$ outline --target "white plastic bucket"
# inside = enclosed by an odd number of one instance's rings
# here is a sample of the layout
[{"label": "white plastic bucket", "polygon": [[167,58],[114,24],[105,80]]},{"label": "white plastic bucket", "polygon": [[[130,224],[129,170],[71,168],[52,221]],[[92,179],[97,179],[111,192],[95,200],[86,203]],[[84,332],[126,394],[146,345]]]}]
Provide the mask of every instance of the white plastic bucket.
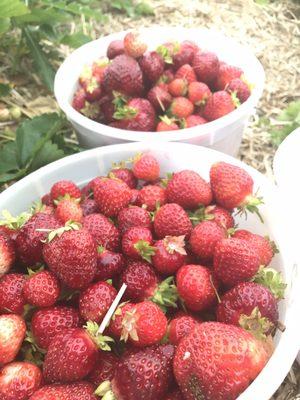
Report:
[{"label": "white plastic bucket", "polygon": [[78,78],[84,66],[89,65],[98,58],[106,55],[106,49],[111,41],[117,39],[123,39],[126,32],[119,32],[88,43],[73,52],[63,63],[57,72],[55,80],[55,95],[61,109],[66,113],[67,117],[76,129],[79,141],[82,146],[90,148],[102,145],[150,140],[161,143],[176,141],[206,146],[233,155],[237,154],[241,141],[243,132],[251,115],[255,112],[255,108],[262,93],[264,82],[264,71],[262,65],[250,50],[220,33],[211,30],[195,28],[191,29],[179,27],[153,27],[140,30],[150,49],[155,49],[158,45],[171,40],[192,40],[199,44],[200,48],[213,51],[224,61],[242,68],[248,81],[254,85],[251,95],[247,101],[231,113],[215,121],[203,125],[177,131],[159,133],[128,131],[115,128],[90,120],[75,110],[71,105],[73,95],[78,85]]},{"label": "white plastic bucket", "polygon": [[67,157],[46,166],[26,177],[9,188],[0,195],[0,210],[7,209],[13,214],[17,214],[27,209],[31,203],[47,192],[56,181],[62,179],[70,179],[81,185],[87,183],[92,177],[105,174],[111,168],[112,162],[123,160],[133,156],[136,152],[152,151],[161,164],[161,174],[182,169],[192,169],[199,172],[204,178],[208,179],[210,166],[215,162],[221,160],[242,166],[251,174],[255,183],[255,189],[259,188],[259,192],[264,197],[265,205],[260,209],[266,224],[262,224],[256,216],[250,214],[247,220],[241,219],[236,220],[240,226],[261,234],[269,234],[272,239],[276,241],[280,251],[273,260],[272,265],[283,273],[284,278],[288,285],[285,298],[280,304],[280,320],[286,327],[285,332],[277,332],[275,338],[276,348],[273,355],[266,366],[257,378],[238,399],[241,400],[268,400],[281,383],[287,374],[296,356],[298,348],[298,333],[299,313],[297,308],[296,297],[299,292],[299,279],[296,274],[297,270],[290,249],[290,237],[285,212],[278,200],[277,188],[264,176],[257,171],[234,158],[210,149],[179,143],[168,143],[163,148],[159,144],[149,143],[130,143],[98,148]]}]

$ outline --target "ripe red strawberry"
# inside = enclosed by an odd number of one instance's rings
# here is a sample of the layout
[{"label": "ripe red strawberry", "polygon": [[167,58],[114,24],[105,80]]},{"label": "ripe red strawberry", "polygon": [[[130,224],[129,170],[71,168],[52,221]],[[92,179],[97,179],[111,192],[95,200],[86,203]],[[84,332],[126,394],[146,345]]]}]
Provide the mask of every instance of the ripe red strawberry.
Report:
[{"label": "ripe red strawberry", "polygon": [[122,251],[124,255],[133,259],[139,260],[144,259],[149,262],[151,261],[151,257],[154,253],[152,233],[148,228],[140,227],[132,227],[127,230],[123,235],[122,240]]},{"label": "ripe red strawberry", "polygon": [[97,265],[97,253],[95,241],[90,233],[84,229],[78,230],[71,230],[63,232],[62,236],[57,236],[51,241],[45,244],[43,250],[44,258],[50,270],[57,275],[63,284],[73,289],[80,289],[88,285],[93,280],[96,273]]},{"label": "ripe red strawberry", "polygon": [[189,83],[196,81],[197,81],[197,78],[194,70],[191,65],[188,64],[184,64],[177,70],[175,74],[175,78],[180,78],[184,79]]},{"label": "ripe red strawberry", "polygon": [[190,315],[186,314],[184,314],[176,317],[170,321],[168,333],[169,342],[174,345],[178,345],[181,340],[189,334],[200,321]]},{"label": "ripe red strawberry", "polygon": [[166,236],[163,240],[156,241],[154,245],[155,253],[152,257],[152,263],[154,267],[158,272],[162,274],[171,275],[175,273],[181,266],[185,264],[187,254],[185,248],[184,236],[174,237],[170,236]]},{"label": "ripe red strawberry", "polygon": [[184,128],[188,128],[204,124],[208,122],[202,117],[198,115],[191,115],[187,117],[184,122]]},{"label": "ripe red strawberry", "polygon": [[22,314],[24,309],[25,304],[25,300],[23,296],[23,287],[26,279],[25,275],[16,273],[10,273],[12,274],[7,274],[3,276],[0,280],[0,312],[5,313],[9,312],[10,313]]},{"label": "ripe red strawberry", "polygon": [[200,106],[206,105],[205,104],[207,100],[211,95],[211,91],[210,89],[205,83],[201,82],[191,82],[188,87],[188,96],[189,100],[195,105]]},{"label": "ripe red strawberry", "polygon": [[114,113],[114,117],[117,121],[113,123],[113,126],[118,127],[122,129],[137,131],[154,131],[155,125],[155,117],[156,119],[155,111],[151,103],[147,99],[141,98],[134,98],[128,101],[126,106],[121,107]]},{"label": "ripe red strawberry", "polygon": [[1,400],[26,400],[41,386],[42,380],[42,374],[39,368],[35,365],[31,363],[27,362],[14,362],[7,365],[0,370],[0,396]]},{"label": "ripe red strawberry", "polygon": [[154,156],[148,153],[146,153],[138,156],[134,159],[133,168],[133,173],[137,179],[141,179],[147,181],[154,181],[158,179],[159,177],[160,171],[160,167],[158,162]]},{"label": "ripe red strawberry", "polygon": [[97,400],[98,398],[94,393],[94,387],[92,384],[85,382],[77,382],[70,384],[60,384],[46,385],[41,388],[32,395],[29,400],[90,400]]},{"label": "ripe red strawberry", "polygon": [[3,233],[0,230],[0,277],[8,272],[14,263],[16,258],[14,242],[13,241],[7,234]]},{"label": "ripe red strawberry", "polygon": [[71,198],[81,198],[81,192],[77,185],[74,182],[66,180],[62,180],[57,182],[53,185],[51,189],[50,194],[52,201],[56,200],[63,197],[68,194]]},{"label": "ripe red strawberry", "polygon": [[179,51],[174,54],[172,58],[173,59],[173,63],[175,70],[176,70],[185,64],[191,64],[195,53],[198,49],[198,47],[194,42],[185,40],[187,41],[185,41],[181,42]]},{"label": "ripe red strawberry", "polygon": [[260,257],[256,249],[252,244],[245,240],[233,238],[224,239],[216,244],[214,256],[214,270],[217,277],[221,282],[227,286],[233,286],[241,282],[249,280],[255,275],[259,268],[260,264]]},{"label": "ripe red strawberry", "polygon": [[256,247],[257,252],[260,257],[260,264],[265,266],[269,265],[274,255],[277,251],[276,246],[268,237],[264,237],[246,230],[236,230],[233,236],[235,238],[242,239],[247,241]]},{"label": "ripe red strawberry", "polygon": [[177,272],[176,279],[178,294],[184,302],[187,308],[193,311],[201,311],[207,309],[213,305],[217,301],[216,289],[219,285],[209,269],[200,265],[191,264],[182,266]]},{"label": "ripe red strawberry", "polygon": [[80,112],[85,108],[86,104],[86,93],[84,89],[80,87],[75,93],[72,100],[72,107],[76,110]]},{"label": "ripe red strawberry", "polygon": [[168,84],[168,90],[171,95],[175,97],[185,96],[187,94],[188,88],[188,83],[186,79],[182,78],[176,78]]},{"label": "ripe red strawberry", "polygon": [[112,380],[114,376],[118,361],[119,361],[118,357],[112,353],[103,351],[99,351],[97,360],[93,370],[88,377],[88,380],[95,385],[98,386],[102,383],[107,380]]},{"label": "ripe red strawberry", "polygon": [[96,182],[94,186],[94,197],[97,204],[100,210],[104,215],[108,217],[112,217],[116,216],[123,208],[127,207],[131,199],[131,191],[127,184],[122,181],[117,179],[104,178]]},{"label": "ripe red strawberry", "polygon": [[122,54],[115,57],[112,62],[105,71],[103,85],[106,91],[110,92],[114,90],[120,92],[129,96],[133,96],[140,95],[143,90],[143,78],[141,69],[137,61],[131,57],[124,54]]},{"label": "ripe red strawberry", "polygon": [[79,315],[78,311],[70,307],[60,306],[53,307],[39,310],[35,312],[32,318],[31,323],[31,327],[33,336],[36,343],[40,348],[44,349],[48,349],[50,343],[55,336],[59,333],[69,328],[74,328],[79,327],[81,321]]},{"label": "ripe red strawberry", "polygon": [[209,84],[217,77],[219,70],[220,65],[218,57],[214,53],[210,52],[205,52],[199,51],[194,56],[192,65],[197,76],[200,81]]},{"label": "ripe red strawberry", "polygon": [[251,212],[255,212],[261,219],[257,206],[262,203],[262,200],[253,196],[253,180],[249,173],[240,167],[223,162],[212,164],[210,171],[210,181],[213,194],[217,204],[229,210],[234,208],[238,208],[242,211],[247,210]]},{"label": "ripe red strawberry", "polygon": [[206,206],[204,213],[204,219],[211,219],[223,227],[227,230],[234,227],[234,220],[230,212],[227,210],[219,206],[215,205],[211,205],[207,207]]},{"label": "ripe red strawberry", "polygon": [[19,231],[16,240],[16,249],[18,256],[24,265],[29,266],[35,266],[36,264],[43,263],[43,242],[46,238],[48,233],[47,230],[57,229],[62,225],[55,217],[55,216],[43,213],[37,213],[30,218],[23,226]]},{"label": "ripe red strawberry", "polygon": [[159,238],[163,238],[166,236],[180,236],[184,235],[188,238],[190,234],[192,229],[192,225],[187,214],[183,208],[179,205],[174,203],[169,203],[171,204],[166,204],[159,209],[155,215],[154,220],[154,229],[156,234]]},{"label": "ripe red strawberry", "polygon": [[166,400],[184,400],[182,394],[179,389],[176,389],[173,391],[163,399]]},{"label": "ripe red strawberry", "polygon": [[156,210],[157,206],[161,206],[165,204],[166,202],[166,193],[165,189],[160,187],[156,185],[147,185],[142,188],[139,192],[137,201],[138,205],[142,206],[146,206],[147,211],[152,211]]},{"label": "ripe red strawberry", "polygon": [[108,176],[111,178],[115,178],[119,179],[123,181],[127,184],[129,188],[134,189],[137,187],[137,181],[134,175],[133,174],[132,170],[131,170],[127,168],[113,168],[110,172]]},{"label": "ripe red strawberry", "polygon": [[123,54],[124,54],[124,44],[123,40],[115,40],[109,43],[107,50],[107,56],[109,59],[113,59],[117,56]]},{"label": "ripe red strawberry", "polygon": [[166,115],[160,117],[161,121],[158,124],[156,128],[156,131],[159,132],[166,131],[170,131],[179,130],[179,126],[176,123],[176,122],[171,119]]},{"label": "ripe red strawberry", "polygon": [[25,337],[26,331],[26,326],[25,322],[21,316],[13,314],[9,315],[2,314],[4,315],[0,315],[0,366],[4,365],[14,360],[18,353]]},{"label": "ripe red strawberry", "polygon": [[116,296],[117,292],[115,288],[111,285],[106,282],[101,281],[91,285],[80,294],[79,303],[79,311],[82,318],[86,321],[90,320],[95,322],[100,323],[104,317]]},{"label": "ripe red strawberry", "polygon": [[251,91],[248,85],[242,80],[238,78],[231,80],[226,86],[225,90],[230,94],[234,93],[240,102],[243,103],[250,97],[251,93]]},{"label": "ripe red strawberry", "polygon": [[83,217],[83,212],[81,206],[78,202],[77,200],[70,198],[62,198],[57,205],[55,212],[55,216],[58,220],[64,224],[68,221],[81,222]]},{"label": "ripe red strawberry", "polygon": [[186,118],[194,112],[194,106],[192,102],[186,98],[184,97],[177,97],[173,99],[173,100],[170,107],[170,111],[172,115],[178,118]]},{"label": "ripe red strawberry", "polygon": [[190,247],[192,251],[195,255],[199,257],[200,261],[206,264],[210,264],[212,263],[215,251],[215,248],[218,242],[227,237],[226,230],[220,225],[217,222],[208,220],[201,222],[192,230],[189,241]]},{"label": "ripe red strawberry", "polygon": [[98,246],[104,246],[107,250],[116,251],[120,248],[120,234],[118,230],[112,222],[108,218],[103,215],[99,214],[91,214],[83,218],[83,227],[88,230],[93,237]]},{"label": "ripe red strawberry", "polygon": [[151,82],[156,82],[164,71],[164,61],[162,57],[155,51],[153,51],[143,55],[143,56],[139,61],[139,63],[145,77]]},{"label": "ripe red strawberry", "polygon": [[52,339],[45,357],[43,368],[43,372],[44,378],[47,383],[61,382],[63,383],[74,382],[82,379],[88,375],[92,370],[97,360],[98,350],[96,344],[85,330],[81,328],[70,328],[59,333]]},{"label": "ripe red strawberry", "polygon": [[255,339],[252,335],[241,328],[216,322],[207,322],[197,325],[191,333],[180,342],[176,350],[173,367],[176,379],[183,394],[185,399],[192,400],[203,397],[207,400],[235,400],[249,385],[253,381],[263,368],[267,362],[269,357],[262,342]]},{"label": "ripe red strawberry", "polygon": [[100,246],[98,249],[97,270],[95,278],[97,280],[106,280],[111,279],[116,276],[121,274],[120,273],[124,270],[125,264],[124,256],[120,253],[115,253],[109,250],[107,250]]},{"label": "ripe red strawberry", "polygon": [[114,378],[111,383],[111,389],[107,381],[97,389],[96,393],[100,393],[105,398],[114,398],[119,400],[123,399],[130,400],[154,400],[163,399],[173,381],[172,372],[172,361],[174,353],[174,347],[171,345],[158,345],[135,351],[125,353],[121,358],[115,373]]},{"label": "ripe red strawberry", "polygon": [[150,229],[152,225],[151,218],[149,212],[145,209],[141,207],[135,206],[131,206],[120,211],[117,219],[119,232],[120,231],[123,235],[127,229],[134,227],[144,227]]},{"label": "ripe red strawberry", "polygon": [[124,40],[124,47],[125,53],[134,58],[138,58],[142,56],[145,52],[147,49],[147,45],[143,40],[141,36],[136,32],[129,32],[125,35]]},{"label": "ripe red strawberry", "polygon": [[231,95],[225,91],[220,91],[214,93],[208,98],[203,111],[203,117],[209,121],[212,121],[222,117],[227,114],[233,111],[237,107]]},{"label": "ripe red strawberry", "polygon": [[242,282],[224,294],[221,303],[218,304],[217,311],[217,320],[229,324],[240,326],[249,331],[259,338],[263,338],[265,334],[270,334],[277,323],[278,319],[278,305],[276,300],[272,293],[264,286],[253,282]]},{"label": "ripe red strawberry", "polygon": [[176,203],[183,207],[183,208],[192,209],[199,207],[199,205],[207,205],[211,203],[212,199],[212,192],[209,184],[197,173],[193,171],[189,170],[184,170],[173,174],[172,178],[168,182],[166,190],[167,199],[169,203]]},{"label": "ripe red strawberry", "polygon": [[240,68],[235,66],[229,65],[225,63],[221,63],[214,85],[217,90],[224,90],[227,85],[234,79],[236,78],[240,78],[243,72]]},{"label": "ripe red strawberry", "polygon": [[99,209],[95,200],[87,198],[83,200],[81,204],[82,212],[84,217],[91,214],[99,213]]},{"label": "ripe red strawberry", "polygon": [[59,297],[60,293],[60,285],[58,280],[54,274],[49,271],[41,271],[36,273],[30,274],[28,278],[25,282],[23,288],[23,296],[26,302],[27,303],[37,307],[49,307],[55,304]]},{"label": "ripe red strawberry", "polygon": [[160,112],[165,112],[169,107],[172,101],[172,97],[165,88],[163,88],[157,85],[158,86],[153,86],[149,91],[147,95],[147,97],[150,102],[157,112],[162,113]]}]

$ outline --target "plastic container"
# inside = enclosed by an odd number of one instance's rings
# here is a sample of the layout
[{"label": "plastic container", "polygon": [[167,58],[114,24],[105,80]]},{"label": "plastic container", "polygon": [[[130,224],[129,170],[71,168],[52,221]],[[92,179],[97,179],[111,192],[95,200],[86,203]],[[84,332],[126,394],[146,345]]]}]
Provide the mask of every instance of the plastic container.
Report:
[{"label": "plastic container", "polygon": [[98,123],[87,118],[72,108],[71,103],[74,93],[78,85],[78,78],[84,66],[90,64],[101,56],[105,56],[107,47],[112,40],[124,38],[126,32],[119,32],[88,43],[76,50],[66,59],[57,72],[55,80],[55,95],[60,107],[65,113],[77,132],[78,138],[81,145],[88,148],[105,145],[135,141],[143,141],[147,140],[156,141],[163,144],[170,141],[176,141],[206,146],[233,155],[237,154],[241,141],[244,129],[248,122],[250,116],[255,112],[255,108],[262,93],[264,82],[264,71],[262,65],[250,50],[220,33],[206,29],[174,27],[153,27],[140,30],[150,49],[155,49],[158,45],[168,41],[181,41],[190,39],[198,43],[201,48],[213,51],[224,61],[242,68],[248,81],[254,85],[252,93],[248,100],[231,113],[217,120],[204,125],[178,131],[159,133],[139,132],[122,130]]},{"label": "plastic container", "polygon": [[280,320],[286,327],[285,332],[277,332],[275,339],[276,347],[273,355],[266,366],[257,378],[238,399],[241,400],[268,400],[286,376],[296,356],[298,349],[298,332],[299,314],[296,301],[296,296],[299,292],[299,278],[296,278],[296,269],[294,260],[290,253],[290,241],[289,232],[286,227],[286,220],[284,210],[278,201],[278,195],[276,187],[264,176],[252,168],[231,157],[210,149],[180,143],[169,143],[163,148],[157,144],[133,143],[98,148],[67,157],[46,166],[26,177],[9,188],[0,195],[0,210],[7,209],[13,214],[17,214],[27,209],[34,200],[48,192],[53,183],[60,179],[71,179],[80,185],[86,184],[93,176],[107,173],[111,166],[112,162],[127,159],[136,153],[150,150],[157,158],[161,165],[161,174],[182,169],[193,169],[199,172],[204,178],[208,179],[210,166],[217,161],[223,160],[244,167],[251,175],[255,182],[255,189],[259,188],[259,192],[264,197],[265,205],[260,209],[266,224],[261,223],[255,215],[249,215],[247,220],[243,219],[238,220],[240,227],[248,228],[260,234],[268,234],[278,245],[280,252],[274,259],[272,265],[282,271],[284,278],[288,284],[285,299],[280,302]]}]

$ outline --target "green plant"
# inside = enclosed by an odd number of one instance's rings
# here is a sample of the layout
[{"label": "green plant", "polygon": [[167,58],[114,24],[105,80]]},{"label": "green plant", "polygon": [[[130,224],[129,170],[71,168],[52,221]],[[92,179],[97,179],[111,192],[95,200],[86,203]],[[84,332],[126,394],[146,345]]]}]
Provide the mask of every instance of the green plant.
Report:
[{"label": "green plant", "polygon": [[294,130],[300,126],[300,101],[293,101],[281,112],[277,118],[276,126],[272,127],[270,131],[271,137],[273,144],[277,146]]}]

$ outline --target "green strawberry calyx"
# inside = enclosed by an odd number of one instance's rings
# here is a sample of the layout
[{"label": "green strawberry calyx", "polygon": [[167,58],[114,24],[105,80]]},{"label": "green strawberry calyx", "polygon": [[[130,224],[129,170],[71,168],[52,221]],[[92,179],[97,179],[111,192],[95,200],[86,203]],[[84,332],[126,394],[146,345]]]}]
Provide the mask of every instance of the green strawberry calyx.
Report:
[{"label": "green strawberry calyx", "polygon": [[138,240],[134,245],[134,247],[138,252],[143,259],[150,263],[151,263],[151,257],[155,254],[156,248],[150,245],[149,242],[142,240]]},{"label": "green strawberry calyx", "polygon": [[157,287],[152,297],[148,299],[155,303],[162,309],[162,311],[166,313],[168,308],[177,308],[178,294],[177,288],[174,281],[174,277],[172,276],[171,276],[162,281]]},{"label": "green strawberry calyx", "polygon": [[284,293],[287,286],[288,285],[284,283],[281,273],[270,267],[267,267],[261,266],[257,273],[252,280],[256,283],[260,284],[268,288],[274,296],[275,298],[279,300],[284,298]]},{"label": "green strawberry calyx", "polygon": [[46,232],[49,234],[48,235],[45,241],[42,242],[46,243],[50,243],[53,239],[57,237],[61,237],[63,234],[65,232],[73,230],[78,230],[81,228],[81,224],[73,221],[67,221],[65,225],[65,226],[58,228],[54,230],[48,229],[36,229],[36,231],[41,232]]},{"label": "green strawberry calyx", "polygon": [[114,343],[114,339],[108,336],[105,336],[99,333],[99,325],[95,322],[91,321],[87,321],[86,325],[84,327],[91,338],[97,346],[100,349],[104,351],[111,351],[110,343]]},{"label": "green strawberry calyx", "polygon": [[0,220],[0,226],[4,226],[9,229],[13,230],[17,230],[21,228],[30,218],[32,215],[32,213],[26,212],[21,213],[21,214],[16,217],[15,217],[7,210],[3,210],[2,213],[3,219]]},{"label": "green strawberry calyx", "polygon": [[262,317],[261,313],[258,307],[255,307],[251,313],[252,314],[248,315],[242,314],[239,319],[239,323],[241,327],[253,334],[257,339],[261,340],[265,340],[267,336],[268,333],[274,328],[274,324],[267,318],[266,317]]},{"label": "green strawberry calyx", "polygon": [[96,395],[101,397],[102,399],[103,400],[116,400],[116,398],[112,390],[110,381],[104,381],[98,386],[94,393]]},{"label": "green strawberry calyx", "polygon": [[180,235],[182,236],[166,236],[163,240],[164,245],[169,254],[173,254],[176,252],[182,255],[187,255],[185,248],[185,235]]}]

